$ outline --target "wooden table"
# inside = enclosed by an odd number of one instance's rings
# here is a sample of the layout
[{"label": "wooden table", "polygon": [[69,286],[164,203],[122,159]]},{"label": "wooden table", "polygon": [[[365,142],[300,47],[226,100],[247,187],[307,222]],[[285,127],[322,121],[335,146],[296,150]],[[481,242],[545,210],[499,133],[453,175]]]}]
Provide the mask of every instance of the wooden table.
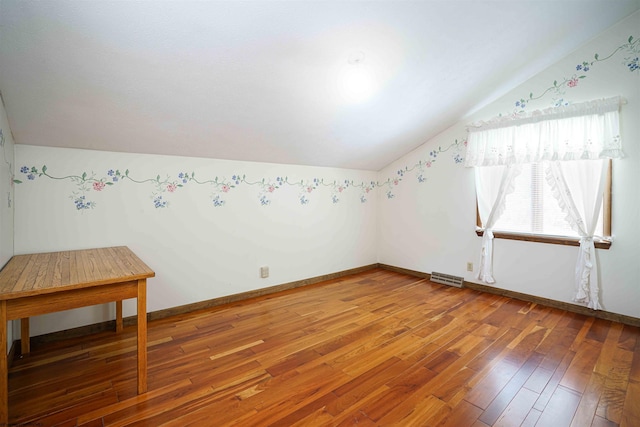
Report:
[{"label": "wooden table", "polygon": [[116,301],[116,332],[121,331],[123,326],[122,313],[122,299],[137,298],[137,383],[138,395],[147,391],[147,358],[146,279],[155,276],[154,272],[126,246],[106,248],[13,256],[0,273],[0,344],[2,348],[0,356],[0,426],[8,424],[8,370],[6,346],[7,338],[7,321],[21,318],[21,341],[23,354],[29,353],[29,317],[48,313]]}]

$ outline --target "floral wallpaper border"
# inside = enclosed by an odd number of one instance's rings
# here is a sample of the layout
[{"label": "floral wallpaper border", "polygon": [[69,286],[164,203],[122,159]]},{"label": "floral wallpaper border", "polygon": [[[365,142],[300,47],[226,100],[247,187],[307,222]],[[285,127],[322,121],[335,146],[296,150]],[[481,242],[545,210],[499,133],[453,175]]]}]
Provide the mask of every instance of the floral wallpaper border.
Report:
[{"label": "floral wallpaper border", "polygon": [[366,203],[374,189],[383,188],[388,199],[394,198],[393,189],[404,179],[406,174],[415,171],[417,182],[422,183],[427,181],[426,171],[433,166],[440,154],[450,152],[455,164],[462,164],[463,160],[461,150],[466,144],[466,140],[460,141],[456,140],[446,148],[439,147],[429,153],[429,158],[420,161],[413,166],[398,170],[397,175],[384,181],[356,182],[352,180],[328,180],[316,177],[311,179],[292,180],[285,176],[253,179],[246,175],[234,174],[230,177],[201,178],[193,172],[182,171],[163,177],[159,174],[152,178],[139,178],[129,170],[110,169],[100,176],[93,172],[89,173],[85,171],[76,175],[59,176],[51,173],[48,167],[22,166],[19,170],[22,179],[15,178],[12,182],[19,184],[44,178],[59,181],[69,181],[75,185],[69,197],[77,210],[88,210],[97,207],[97,203],[91,198],[91,193],[106,191],[125,182],[151,185],[150,199],[156,209],[166,208],[170,206],[170,195],[189,186],[205,185],[210,187],[209,199],[214,207],[221,207],[226,205],[228,197],[240,186],[251,186],[257,188],[257,198],[261,206],[268,206],[280,189],[286,186],[297,188],[297,201],[302,205],[310,204],[312,195],[322,188],[329,189],[330,201],[337,205],[347,193],[354,193],[362,203]]},{"label": "floral wallpaper border", "polygon": [[[126,181],[136,184],[152,185],[150,197],[155,209],[169,208],[171,194],[187,186],[200,185],[208,185],[211,190],[209,198],[214,207],[226,206],[228,196],[237,188],[242,185],[257,187],[257,198],[261,206],[269,206],[275,194],[285,186],[296,187],[298,191],[297,198],[300,205],[308,205],[311,201],[311,195],[321,188],[330,189],[330,201],[336,205],[348,192],[354,192],[362,203],[366,202],[375,188],[383,191],[387,199],[393,199],[395,195],[394,190],[410,173],[414,173],[417,183],[427,182],[427,172],[440,159],[442,154],[449,153],[455,165],[463,165],[463,151],[467,143],[466,139],[457,139],[448,146],[431,150],[426,158],[412,165],[397,170],[395,174],[384,181],[358,182],[351,180],[327,180],[320,178],[301,180],[290,180],[287,176],[253,179],[245,175],[235,174],[230,177],[196,178],[195,173],[182,171],[165,177],[137,178],[129,170],[109,169],[102,175],[84,172],[76,175],[58,176],[51,174],[45,164],[40,168],[33,166],[22,166],[19,171],[22,178],[31,181],[43,178],[73,182],[75,188],[69,197],[77,210],[82,211],[95,208],[97,204],[91,197],[92,192],[100,192]],[[626,42],[614,49],[609,55],[602,57],[596,52],[592,60],[585,60],[575,66],[575,71],[568,77],[554,81],[552,85],[536,95],[531,91],[528,97],[523,97],[515,101],[515,110],[508,114],[515,115],[523,113],[530,103],[552,95],[552,106],[570,105],[570,101],[565,99],[566,91],[578,88],[580,80],[587,78],[589,72],[598,63],[610,60],[620,52],[626,54],[621,62],[632,73],[640,73],[640,41],[630,35]],[[10,168],[13,183],[22,184],[24,180],[16,178]],[[4,137],[0,128],[0,143],[4,153]]]},{"label": "floral wallpaper border", "polygon": [[626,42],[614,49],[609,55],[602,57],[597,53],[595,53],[592,60],[585,60],[575,66],[575,71],[568,77],[564,77],[560,80],[554,80],[552,85],[536,96],[534,92],[530,92],[528,97],[523,97],[515,101],[515,109],[512,114],[516,114],[524,112],[530,102],[541,99],[549,94],[553,95],[552,104],[555,107],[565,106],[571,103],[564,98],[568,90],[578,87],[580,80],[587,78],[589,71],[598,63],[606,61],[610,59],[620,52],[626,54],[621,62],[632,73],[636,72],[640,74],[640,39],[635,39],[634,36],[629,36]]}]

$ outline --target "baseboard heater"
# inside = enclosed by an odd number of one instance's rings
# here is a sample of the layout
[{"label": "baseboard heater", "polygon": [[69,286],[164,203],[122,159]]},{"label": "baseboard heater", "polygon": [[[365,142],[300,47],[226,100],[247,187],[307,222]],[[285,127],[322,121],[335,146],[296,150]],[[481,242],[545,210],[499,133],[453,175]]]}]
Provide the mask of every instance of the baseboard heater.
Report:
[{"label": "baseboard heater", "polygon": [[430,280],[434,282],[461,288],[463,283],[464,278],[462,277],[455,276],[437,272],[432,272],[431,275]]}]

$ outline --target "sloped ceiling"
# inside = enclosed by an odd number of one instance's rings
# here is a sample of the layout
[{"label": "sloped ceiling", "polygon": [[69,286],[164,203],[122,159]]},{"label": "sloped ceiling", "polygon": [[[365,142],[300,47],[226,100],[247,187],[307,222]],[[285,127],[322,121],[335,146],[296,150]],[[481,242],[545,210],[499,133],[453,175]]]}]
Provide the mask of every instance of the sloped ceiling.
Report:
[{"label": "sloped ceiling", "polygon": [[[550,65],[640,7],[640,0],[476,1],[66,1],[0,0],[0,88],[16,144],[23,144],[349,168],[379,170],[474,111]],[[374,92],[365,102],[349,103],[341,77],[356,66],[375,80]]]}]

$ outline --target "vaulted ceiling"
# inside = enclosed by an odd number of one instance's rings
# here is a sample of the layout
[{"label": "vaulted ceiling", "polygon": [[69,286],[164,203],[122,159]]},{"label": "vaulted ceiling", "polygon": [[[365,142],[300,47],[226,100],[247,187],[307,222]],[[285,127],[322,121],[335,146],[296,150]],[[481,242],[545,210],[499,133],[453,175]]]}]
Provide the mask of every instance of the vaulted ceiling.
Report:
[{"label": "vaulted ceiling", "polygon": [[[560,59],[640,7],[640,0],[562,0],[300,1],[66,1],[0,0],[0,89],[16,144],[48,146],[378,170]],[[370,79],[370,92],[357,102],[350,98],[353,89],[343,79],[357,69],[360,82]]]}]

